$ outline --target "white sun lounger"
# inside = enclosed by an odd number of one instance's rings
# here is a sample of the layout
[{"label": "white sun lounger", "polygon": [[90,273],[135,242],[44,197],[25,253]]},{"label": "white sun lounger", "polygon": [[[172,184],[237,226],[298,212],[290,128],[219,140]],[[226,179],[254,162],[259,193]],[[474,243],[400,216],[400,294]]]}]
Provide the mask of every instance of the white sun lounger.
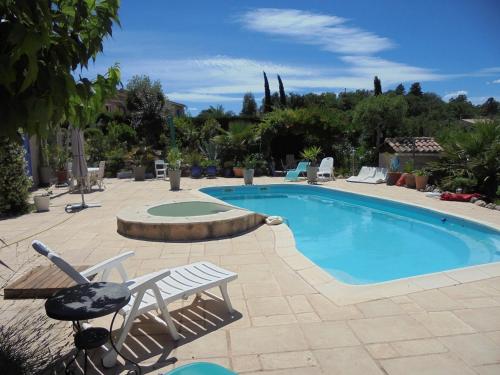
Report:
[{"label": "white sun lounger", "polygon": [[347,179],[348,182],[354,182],[363,183],[376,184],[385,182],[387,177],[387,169],[378,167],[362,167],[358,175],[359,176],[352,176]]},{"label": "white sun lounger", "polygon": [[375,167],[371,167],[363,166],[359,172],[357,176],[352,176],[346,179],[346,181],[351,182],[363,182],[368,179],[374,177],[376,172],[376,168]]},{"label": "white sun lounger", "polygon": [[[119,312],[124,318],[119,338],[115,343],[115,347],[120,350],[132,325],[135,318],[140,315],[159,308],[164,321],[158,319],[161,323],[166,324],[169,331],[174,340],[178,340],[180,336],[173,322],[167,307],[169,303],[182,299],[186,299],[190,296],[195,294],[199,296],[203,293],[215,299],[224,301],[230,313],[234,313],[227,290],[227,284],[237,278],[237,274],[214,265],[208,262],[198,262],[175,268],[162,270],[133,279],[128,279],[126,271],[122,264],[124,260],[134,255],[132,251],[126,252],[98,264],[83,271],[79,272],[63,259],[40,241],[34,240],[31,245],[37,252],[47,257],[59,268],[79,284],[90,282],[89,276],[100,274],[100,278],[94,281],[106,281],[112,269],[116,269],[132,294],[131,302]],[[111,367],[115,364],[117,353],[111,349],[103,358],[103,364],[107,367]],[[206,291],[215,287],[219,287],[223,300],[218,297]]]},{"label": "white sun lounger", "polygon": [[322,158],[317,175],[318,179],[325,180],[332,180],[334,179],[333,175],[334,161],[333,157],[327,157],[323,159]]}]

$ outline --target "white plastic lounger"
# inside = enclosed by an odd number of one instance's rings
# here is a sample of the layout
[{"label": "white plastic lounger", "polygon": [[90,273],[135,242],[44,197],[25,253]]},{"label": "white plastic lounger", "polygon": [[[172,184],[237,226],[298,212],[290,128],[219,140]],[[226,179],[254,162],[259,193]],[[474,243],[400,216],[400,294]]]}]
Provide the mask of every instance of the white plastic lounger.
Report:
[{"label": "white plastic lounger", "polygon": [[352,176],[346,179],[346,181],[351,182],[363,182],[367,179],[375,177],[376,169],[375,167],[371,167],[363,166],[359,172],[357,176]]},{"label": "white plastic lounger", "polygon": [[[116,269],[132,294],[131,302],[119,312],[124,318],[119,338],[115,343],[115,347],[120,350],[132,325],[135,318],[141,314],[160,309],[163,321],[155,316],[155,319],[166,325],[173,339],[177,341],[180,337],[167,308],[168,303],[182,299],[186,299],[190,296],[195,294],[199,296],[203,293],[215,299],[224,301],[230,313],[234,313],[227,290],[227,284],[237,278],[237,274],[219,267],[209,262],[200,262],[152,273],[133,279],[128,279],[126,271],[122,264],[124,260],[134,255],[132,251],[126,252],[98,264],[83,271],[79,272],[63,259],[40,241],[34,240],[31,245],[37,252],[47,257],[59,268],[79,284],[90,282],[89,276],[100,274],[100,278],[95,281],[106,281],[112,269]],[[103,358],[104,367],[111,367],[115,365],[117,353],[111,349]],[[216,287],[220,288],[222,299],[206,291]]]},{"label": "white plastic lounger", "polygon": [[333,157],[329,157],[322,159],[317,174],[318,179],[325,180],[332,180],[334,179],[333,175],[334,161]]}]

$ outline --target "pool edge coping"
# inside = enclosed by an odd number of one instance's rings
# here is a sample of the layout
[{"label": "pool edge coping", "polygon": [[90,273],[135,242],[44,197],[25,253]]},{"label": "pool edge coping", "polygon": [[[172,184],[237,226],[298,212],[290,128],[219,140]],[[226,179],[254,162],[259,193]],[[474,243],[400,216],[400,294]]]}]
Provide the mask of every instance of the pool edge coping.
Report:
[{"label": "pool edge coping", "polygon": [[[387,298],[444,287],[462,284],[468,282],[478,281],[500,276],[500,262],[496,262],[459,268],[450,270],[403,278],[376,283],[358,285],[345,283],[335,278],[307,257],[297,249],[293,231],[285,224],[269,226],[275,237],[275,253],[303,280],[313,288],[333,302],[341,306],[354,304],[383,298]],[[474,219],[467,216],[458,216],[457,214],[395,199],[391,199],[374,195],[348,191],[344,189],[321,185],[314,185],[323,188],[398,203],[440,213],[488,227],[497,231],[500,230],[494,224]],[[227,203],[203,192],[198,188],[195,195],[205,198],[209,197],[219,202]],[[267,184],[271,185],[288,185],[286,184]],[[293,183],[289,185],[303,185],[301,184]]]}]

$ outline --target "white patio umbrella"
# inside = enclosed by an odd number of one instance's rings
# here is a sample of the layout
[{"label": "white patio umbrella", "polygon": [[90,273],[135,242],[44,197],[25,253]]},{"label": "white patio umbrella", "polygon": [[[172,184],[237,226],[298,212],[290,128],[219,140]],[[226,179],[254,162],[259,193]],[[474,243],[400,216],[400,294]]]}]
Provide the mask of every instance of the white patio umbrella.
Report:
[{"label": "white patio umbrella", "polygon": [[72,149],[72,175],[77,179],[79,183],[82,201],[80,204],[71,204],[66,207],[67,211],[72,211],[78,209],[82,209],[90,207],[100,207],[100,204],[85,204],[84,191],[85,179],[88,174],[87,162],[86,164],[84,149],[84,142],[83,133],[81,129],[72,127],[71,131]]}]

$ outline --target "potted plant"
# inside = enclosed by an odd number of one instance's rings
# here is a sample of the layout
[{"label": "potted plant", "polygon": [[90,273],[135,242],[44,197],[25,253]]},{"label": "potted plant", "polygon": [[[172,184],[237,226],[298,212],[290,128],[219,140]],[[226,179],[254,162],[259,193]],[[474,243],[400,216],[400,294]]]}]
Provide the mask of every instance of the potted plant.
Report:
[{"label": "potted plant", "polygon": [[53,158],[54,156],[54,161],[55,165],[57,180],[58,184],[63,184],[67,182],[68,178],[67,164],[69,159],[69,155],[67,151],[63,147],[59,146],[55,146],[54,153]]},{"label": "potted plant", "polygon": [[389,167],[389,172],[387,173],[387,177],[386,184],[389,185],[393,185],[398,181],[401,176],[402,172],[399,172],[400,165],[400,161],[398,156],[396,155],[391,159]]},{"label": "potted plant", "polygon": [[49,186],[49,188],[43,190],[45,191],[34,196],[34,202],[37,212],[42,212],[49,211],[50,200],[50,196],[52,193]]},{"label": "potted plant", "polygon": [[243,169],[244,171],[243,165],[242,163],[237,161],[233,167],[233,171],[234,177],[243,177]]},{"label": "potted plant", "polygon": [[223,163],[223,173],[224,177],[229,178],[233,176],[233,168],[234,164],[233,161],[227,161]]},{"label": "potted plant", "polygon": [[414,176],[415,180],[416,189],[421,191],[425,189],[427,185],[429,177],[429,176],[428,172],[424,169],[419,169],[421,170],[417,170],[414,172],[415,178]]},{"label": "potted plant", "polygon": [[182,155],[180,151],[176,148],[172,148],[168,153],[167,157],[168,165],[168,173],[171,189],[172,190],[179,190],[180,188],[181,171]]},{"label": "potted plant", "polygon": [[207,178],[216,178],[217,174],[217,170],[218,162],[217,160],[205,160],[203,163],[205,167],[205,173]]},{"label": "potted plant", "polygon": [[245,185],[251,185],[253,184],[253,180],[256,163],[257,161],[253,155],[250,155],[245,158],[244,165],[243,176],[244,174],[244,181]]},{"label": "potted plant", "polygon": [[310,163],[307,168],[307,179],[308,183],[313,184],[317,182],[317,172],[318,174],[317,159],[318,156],[321,152],[321,148],[318,146],[312,146],[303,150],[301,154],[302,158],[309,161]]},{"label": "potted plant", "polygon": [[411,162],[407,162],[404,167],[405,177],[405,184],[407,188],[415,188],[416,184],[415,183],[415,176],[413,173],[413,163]]},{"label": "potted plant", "polygon": [[200,178],[202,175],[201,159],[201,155],[197,152],[193,152],[188,155],[188,156],[187,160],[190,165],[190,172],[191,178]]},{"label": "potted plant", "polygon": [[135,181],[144,181],[146,176],[146,165],[154,159],[154,155],[150,147],[142,145],[133,149],[132,150],[128,158],[131,159],[131,163],[134,167],[134,175]]}]

